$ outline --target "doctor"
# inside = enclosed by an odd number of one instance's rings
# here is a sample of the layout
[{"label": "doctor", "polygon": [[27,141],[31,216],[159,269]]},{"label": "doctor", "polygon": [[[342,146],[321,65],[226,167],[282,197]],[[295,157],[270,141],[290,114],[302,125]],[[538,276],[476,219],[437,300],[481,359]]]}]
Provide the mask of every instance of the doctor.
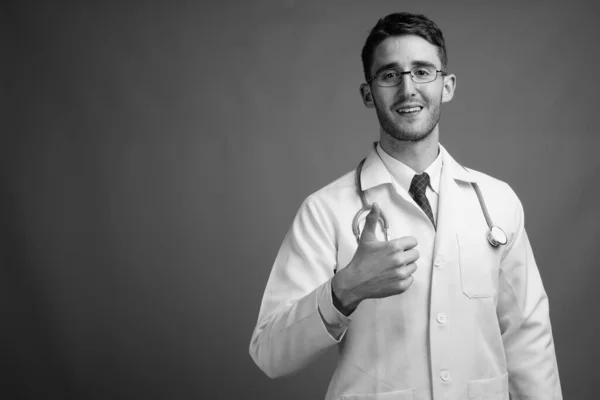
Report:
[{"label": "doctor", "polygon": [[[305,199],[280,247],[267,284],[249,350],[257,365],[271,378],[292,374],[313,362],[327,349],[337,345],[340,356],[325,399],[434,399],[559,400],[562,396],[549,315],[549,304],[524,226],[523,207],[508,184],[458,164],[439,142],[440,105],[453,99],[457,78],[448,72],[444,38],[438,27],[425,16],[397,12],[379,20],[366,40],[362,53],[365,82],[359,88],[364,105],[375,110],[380,126],[380,140],[369,152],[358,177],[353,170]],[[487,239],[489,226],[482,208],[506,234],[506,245],[492,246]],[[362,206],[361,192],[372,206],[362,221],[358,241],[352,232],[353,218]],[[483,207],[471,183],[477,183],[485,202]],[[387,242],[383,233],[383,213],[389,226]]]}]

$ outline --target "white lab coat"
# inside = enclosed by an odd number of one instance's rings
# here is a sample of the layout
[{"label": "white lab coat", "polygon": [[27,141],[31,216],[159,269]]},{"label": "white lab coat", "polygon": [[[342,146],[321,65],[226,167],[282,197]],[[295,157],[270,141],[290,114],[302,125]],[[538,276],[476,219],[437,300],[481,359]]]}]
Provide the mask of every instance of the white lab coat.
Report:
[{"label": "white lab coat", "polygon": [[[309,364],[330,347],[338,345],[340,357],[325,399],[436,400],[481,399],[508,400],[519,400],[558,400],[562,397],[549,316],[548,301],[525,230],[522,204],[507,184],[479,172],[463,168],[440,146],[443,161],[436,232],[423,212],[406,193],[400,193],[390,174],[374,149],[368,155],[360,177],[369,202],[377,201],[390,222],[390,239],[411,235],[417,238],[420,256],[413,285],[403,294],[382,299],[364,300],[352,314],[347,329],[339,339],[331,335],[321,316],[320,309],[331,311],[330,281],[336,271],[348,265],[358,245],[352,231],[352,219],[361,206],[353,170],[307,198],[300,208],[275,260],[263,298],[256,327],[251,340],[250,353],[257,365],[270,377],[284,376],[295,372]],[[471,182],[479,184],[492,220],[507,233],[508,244],[494,249],[486,240],[488,227]]]}]

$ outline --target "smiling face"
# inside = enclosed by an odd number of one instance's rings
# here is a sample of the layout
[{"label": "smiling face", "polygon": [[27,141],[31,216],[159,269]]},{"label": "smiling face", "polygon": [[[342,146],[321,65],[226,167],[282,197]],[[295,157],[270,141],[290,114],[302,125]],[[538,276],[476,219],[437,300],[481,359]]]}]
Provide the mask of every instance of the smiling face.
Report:
[{"label": "smiling face", "polygon": [[[373,81],[369,84],[361,84],[361,94],[366,107],[375,108],[381,129],[382,140],[409,142],[421,141],[433,135],[437,139],[438,124],[441,112],[440,107],[442,102],[450,101],[453,95],[455,84],[455,76],[450,74],[445,76],[438,74],[434,81],[427,83],[414,83],[409,74],[404,74],[401,83],[394,87],[380,87]],[[385,71],[400,72],[408,71],[417,66],[433,66],[437,70],[443,70],[437,47],[419,36],[413,35],[391,36],[380,43],[374,51],[370,75],[375,76]]]}]

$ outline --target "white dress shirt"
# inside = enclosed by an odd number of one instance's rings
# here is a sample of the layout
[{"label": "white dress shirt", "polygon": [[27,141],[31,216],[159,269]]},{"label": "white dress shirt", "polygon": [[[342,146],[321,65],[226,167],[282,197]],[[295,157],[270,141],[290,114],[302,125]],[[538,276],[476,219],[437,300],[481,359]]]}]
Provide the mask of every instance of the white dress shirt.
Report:
[{"label": "white dress shirt", "polygon": [[[400,161],[394,158],[390,155],[378,144],[376,149],[379,156],[394,179],[393,183],[396,187],[397,191],[402,194],[404,193],[409,196],[409,190],[413,177],[418,173]],[[431,179],[426,191],[426,196],[430,204],[435,221],[437,222],[437,213],[439,197],[440,179],[443,165],[440,151],[438,150],[438,154],[435,160],[423,171],[428,174]]]}]

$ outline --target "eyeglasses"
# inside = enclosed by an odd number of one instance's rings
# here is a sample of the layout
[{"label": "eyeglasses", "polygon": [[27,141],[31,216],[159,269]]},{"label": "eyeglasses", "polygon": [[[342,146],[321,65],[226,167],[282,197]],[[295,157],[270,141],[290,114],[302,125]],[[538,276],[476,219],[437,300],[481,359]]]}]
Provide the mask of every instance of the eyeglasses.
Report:
[{"label": "eyeglasses", "polygon": [[446,72],[441,70],[436,70],[435,67],[425,66],[415,66],[409,71],[404,71],[404,72],[393,69],[385,70],[380,72],[367,81],[368,84],[372,82],[381,87],[392,87],[397,86],[401,83],[403,75],[410,74],[411,80],[415,83],[428,83],[433,81],[437,78],[437,74],[446,75]]}]

